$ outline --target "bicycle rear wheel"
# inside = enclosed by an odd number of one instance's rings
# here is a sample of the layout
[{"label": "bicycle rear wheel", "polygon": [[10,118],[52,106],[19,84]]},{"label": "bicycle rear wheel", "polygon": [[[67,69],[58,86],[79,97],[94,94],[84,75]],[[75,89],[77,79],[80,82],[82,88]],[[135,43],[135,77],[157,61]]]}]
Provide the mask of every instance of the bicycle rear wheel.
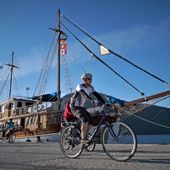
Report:
[{"label": "bicycle rear wheel", "polygon": [[102,134],[102,142],[103,148],[107,155],[112,159],[118,161],[126,161],[130,159],[135,153],[137,148],[137,141],[136,136],[132,129],[129,126],[122,122],[116,122],[108,126],[107,125]]},{"label": "bicycle rear wheel", "polygon": [[80,131],[76,128],[73,127],[75,126],[68,126],[64,128],[61,134],[60,139],[60,146],[61,150],[65,156],[69,157],[70,158],[74,158],[78,157],[81,153],[82,152],[81,137]]}]

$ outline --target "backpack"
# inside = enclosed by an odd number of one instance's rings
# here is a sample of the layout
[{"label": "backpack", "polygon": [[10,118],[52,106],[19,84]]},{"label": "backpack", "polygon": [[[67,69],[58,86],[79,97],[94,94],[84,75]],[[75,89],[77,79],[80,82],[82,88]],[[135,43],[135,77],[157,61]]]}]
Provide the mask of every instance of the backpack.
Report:
[{"label": "backpack", "polygon": [[65,107],[64,114],[64,119],[67,121],[71,121],[76,119],[74,115],[72,113],[70,107],[70,102],[67,102]]}]

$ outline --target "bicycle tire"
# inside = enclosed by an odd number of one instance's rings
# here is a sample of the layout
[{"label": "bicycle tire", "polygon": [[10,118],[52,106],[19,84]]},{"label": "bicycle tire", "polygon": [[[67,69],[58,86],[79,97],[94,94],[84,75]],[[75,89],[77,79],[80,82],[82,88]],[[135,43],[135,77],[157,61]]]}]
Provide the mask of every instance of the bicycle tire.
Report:
[{"label": "bicycle tire", "polygon": [[94,139],[91,144],[90,144],[86,147],[84,147],[85,150],[89,152],[90,152],[94,151],[96,144]]},{"label": "bicycle tire", "polygon": [[81,153],[83,149],[81,143],[81,134],[79,130],[80,129],[74,128],[75,127],[71,125],[66,127],[65,127],[61,133],[60,140],[60,146],[61,150],[66,157],[73,158],[77,158]]},{"label": "bicycle tire", "polygon": [[109,157],[114,160],[119,161],[126,161],[133,157],[136,151],[137,147],[137,139],[135,134],[133,130],[126,124],[122,122],[116,122],[106,127],[105,127],[102,133],[102,145],[104,150]]},{"label": "bicycle tire", "polygon": [[12,144],[13,143],[15,142],[16,136],[13,132],[12,135],[11,133],[8,139],[8,143]]}]

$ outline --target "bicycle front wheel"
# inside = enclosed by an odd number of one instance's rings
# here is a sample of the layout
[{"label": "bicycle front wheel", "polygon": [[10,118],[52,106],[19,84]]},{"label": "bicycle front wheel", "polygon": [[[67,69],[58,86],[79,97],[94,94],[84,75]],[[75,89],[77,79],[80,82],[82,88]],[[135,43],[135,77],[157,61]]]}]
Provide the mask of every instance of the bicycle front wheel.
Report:
[{"label": "bicycle front wheel", "polygon": [[16,136],[13,132],[12,135],[11,133],[8,139],[8,143],[14,143],[16,138]]},{"label": "bicycle front wheel", "polygon": [[137,141],[136,136],[132,129],[129,126],[122,122],[116,122],[108,126],[103,130],[102,137],[102,142],[103,148],[107,155],[112,159],[118,161],[126,161],[130,159],[135,153],[137,148]]},{"label": "bicycle front wheel", "polygon": [[76,128],[75,128],[72,126],[68,126],[64,128],[61,134],[60,139],[60,146],[61,150],[65,156],[69,157],[70,158],[74,158],[78,157],[81,153],[82,152],[81,137],[80,131]]}]

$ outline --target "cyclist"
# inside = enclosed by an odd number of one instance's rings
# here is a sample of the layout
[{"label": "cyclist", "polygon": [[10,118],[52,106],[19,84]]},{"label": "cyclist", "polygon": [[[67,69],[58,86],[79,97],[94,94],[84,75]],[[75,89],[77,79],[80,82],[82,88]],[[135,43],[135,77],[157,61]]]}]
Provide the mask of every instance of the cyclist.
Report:
[{"label": "cyclist", "polygon": [[11,133],[13,133],[14,127],[14,123],[12,119],[13,118],[9,119],[9,120],[6,125],[6,133],[7,141]]},{"label": "cyclist", "polygon": [[[95,105],[102,104],[106,103],[105,102],[104,100],[98,92],[96,92],[91,84],[92,82],[92,74],[90,73],[84,73],[83,75],[82,73],[81,79],[83,82],[84,83],[80,84],[77,85],[75,94],[71,97],[70,105],[71,111],[75,117],[81,120],[81,141],[82,145],[86,144],[88,142],[87,135],[91,127],[91,117],[89,113],[84,106],[87,99],[92,101]],[[94,100],[88,95],[93,94],[97,99],[98,100]]]}]

